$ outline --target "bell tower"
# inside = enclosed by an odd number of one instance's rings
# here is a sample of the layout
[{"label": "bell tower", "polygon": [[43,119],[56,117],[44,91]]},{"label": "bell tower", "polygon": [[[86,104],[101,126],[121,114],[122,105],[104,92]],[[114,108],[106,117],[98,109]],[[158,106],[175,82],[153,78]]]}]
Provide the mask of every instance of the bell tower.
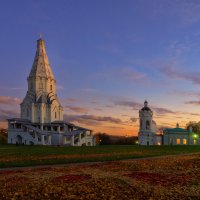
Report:
[{"label": "bell tower", "polygon": [[63,121],[63,109],[58,100],[56,92],[56,81],[54,78],[48,59],[44,40],[41,37],[37,42],[37,48],[32,68],[29,75],[27,79],[28,83],[28,90],[26,95],[21,105],[21,119],[27,119],[34,123],[50,123],[54,121]]},{"label": "bell tower", "polygon": [[139,144],[142,145],[154,145],[154,134],[155,136],[153,125],[153,114],[152,110],[148,107],[148,103],[146,100],[144,103],[144,106],[139,112],[140,125],[139,130],[138,136],[139,140]]}]

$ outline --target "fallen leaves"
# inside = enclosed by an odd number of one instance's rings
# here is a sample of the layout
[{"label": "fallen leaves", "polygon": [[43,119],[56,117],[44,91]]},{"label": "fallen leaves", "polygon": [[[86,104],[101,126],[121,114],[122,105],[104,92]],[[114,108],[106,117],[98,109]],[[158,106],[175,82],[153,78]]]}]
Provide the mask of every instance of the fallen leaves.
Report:
[{"label": "fallen leaves", "polygon": [[200,162],[199,155],[193,155],[191,156],[182,156],[172,157],[135,160],[120,161],[103,163],[89,164],[80,164],[68,165],[61,167],[57,166],[42,167],[13,170],[0,171],[0,200],[9,199],[81,199],[136,199],[199,199],[200,195]]},{"label": "fallen leaves", "polygon": [[87,174],[80,175],[82,174],[78,175],[74,174],[75,175],[71,174],[73,175],[69,174],[71,175],[67,175],[59,176],[54,178],[54,181],[59,182],[68,182],[72,183],[70,182],[75,182],[77,183],[82,181],[91,179],[91,175],[85,175]]}]

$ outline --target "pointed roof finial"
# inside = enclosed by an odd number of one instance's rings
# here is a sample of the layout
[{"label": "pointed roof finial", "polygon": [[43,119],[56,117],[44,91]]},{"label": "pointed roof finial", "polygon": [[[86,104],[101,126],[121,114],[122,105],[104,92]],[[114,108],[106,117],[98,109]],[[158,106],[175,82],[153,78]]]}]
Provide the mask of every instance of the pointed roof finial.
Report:
[{"label": "pointed roof finial", "polygon": [[39,34],[40,38],[41,40],[42,38],[42,33]]}]

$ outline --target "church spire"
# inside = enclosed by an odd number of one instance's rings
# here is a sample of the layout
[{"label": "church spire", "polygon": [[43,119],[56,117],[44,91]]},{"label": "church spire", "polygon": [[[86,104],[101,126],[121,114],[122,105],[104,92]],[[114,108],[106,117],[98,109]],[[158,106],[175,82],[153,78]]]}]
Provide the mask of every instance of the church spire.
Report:
[{"label": "church spire", "polygon": [[29,75],[29,77],[42,77],[47,78],[54,79],[54,77],[49,63],[47,54],[46,53],[46,49],[44,40],[40,37],[41,38],[37,40],[37,48],[34,60],[31,71]]},{"label": "church spire", "polygon": [[28,78],[28,90],[26,95],[21,105],[21,118],[30,120],[35,123],[35,122],[40,123],[49,123],[53,121],[58,120],[58,121],[63,120],[63,109],[58,100],[56,93],[56,82],[49,64],[48,58],[46,52],[45,44],[44,40],[41,38],[37,40],[37,48],[34,60],[31,71]]}]

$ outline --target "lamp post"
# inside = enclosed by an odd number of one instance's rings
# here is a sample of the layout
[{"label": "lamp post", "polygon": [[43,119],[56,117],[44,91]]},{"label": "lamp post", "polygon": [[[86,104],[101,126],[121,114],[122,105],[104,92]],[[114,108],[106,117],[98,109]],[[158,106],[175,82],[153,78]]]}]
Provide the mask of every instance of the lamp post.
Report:
[{"label": "lamp post", "polygon": [[197,144],[197,140],[199,136],[197,135],[199,134],[193,134],[193,139],[194,137],[193,144]]}]

